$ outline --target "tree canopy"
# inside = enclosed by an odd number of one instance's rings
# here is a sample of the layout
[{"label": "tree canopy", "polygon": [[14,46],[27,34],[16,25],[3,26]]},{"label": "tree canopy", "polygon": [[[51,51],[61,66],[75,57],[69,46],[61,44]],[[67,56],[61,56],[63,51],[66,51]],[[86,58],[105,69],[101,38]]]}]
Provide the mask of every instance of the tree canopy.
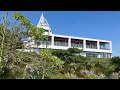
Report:
[{"label": "tree canopy", "polygon": [[[92,58],[88,58],[81,55],[82,50],[75,48],[70,48],[66,50],[52,50],[47,48],[43,49],[40,50],[40,53],[32,52],[22,52],[25,48],[23,41],[22,43],[22,38],[25,37],[31,37],[38,41],[42,40],[46,40],[47,41],[49,36],[44,35],[44,30],[35,26],[23,15],[18,12],[13,13],[12,17],[12,21],[8,19],[8,12],[6,12],[4,16],[0,18],[0,79],[118,79],[118,73],[120,69],[120,57],[115,57],[107,59]],[[21,51],[17,50],[21,48]]]}]

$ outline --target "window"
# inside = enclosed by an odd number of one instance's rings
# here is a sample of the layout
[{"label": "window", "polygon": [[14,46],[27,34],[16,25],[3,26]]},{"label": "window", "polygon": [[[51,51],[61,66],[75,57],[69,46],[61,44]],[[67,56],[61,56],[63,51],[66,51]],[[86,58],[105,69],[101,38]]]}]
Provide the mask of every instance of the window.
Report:
[{"label": "window", "polygon": [[98,57],[98,53],[91,52],[87,52],[86,55],[86,57],[90,57],[97,58]]},{"label": "window", "polygon": [[109,52],[107,55],[107,58],[111,58],[111,54]]},{"label": "window", "polygon": [[109,53],[99,53],[101,59],[102,58],[111,58],[111,54]]}]

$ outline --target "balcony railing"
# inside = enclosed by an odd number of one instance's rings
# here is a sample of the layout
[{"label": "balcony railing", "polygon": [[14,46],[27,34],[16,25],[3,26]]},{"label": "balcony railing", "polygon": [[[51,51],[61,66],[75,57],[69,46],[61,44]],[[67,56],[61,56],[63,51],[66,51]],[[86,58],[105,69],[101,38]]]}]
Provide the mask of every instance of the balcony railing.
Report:
[{"label": "balcony railing", "polygon": [[105,50],[109,50],[109,46],[101,45],[100,44],[100,49]]},{"label": "balcony railing", "polygon": [[54,41],[54,45],[57,46],[68,46],[68,43],[66,42]]},{"label": "balcony railing", "polygon": [[93,45],[86,45],[86,48],[95,49],[97,49],[97,46]]},{"label": "balcony railing", "polygon": [[110,45],[111,44],[101,44],[100,42],[100,49],[105,50],[110,50],[110,47],[109,49]]},{"label": "balcony railing", "polygon": [[51,45],[51,41],[37,41],[34,43],[41,45],[47,45],[45,44],[50,45]]},{"label": "balcony railing", "polygon": [[100,47],[100,49],[105,50],[109,50],[109,48],[106,48]]},{"label": "balcony railing", "polygon": [[79,44],[71,43],[71,47],[76,47],[83,48],[83,44]]}]

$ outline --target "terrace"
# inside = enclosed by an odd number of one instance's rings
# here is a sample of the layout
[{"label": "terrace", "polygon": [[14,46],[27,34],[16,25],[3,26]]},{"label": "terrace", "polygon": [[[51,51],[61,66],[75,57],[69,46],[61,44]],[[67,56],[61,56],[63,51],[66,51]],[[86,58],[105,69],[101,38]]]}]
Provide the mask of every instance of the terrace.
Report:
[{"label": "terrace", "polygon": [[54,45],[57,46],[68,46],[68,38],[66,38],[54,37]]},{"label": "terrace", "polygon": [[86,40],[86,48],[91,49],[97,49],[97,41],[92,41]]},{"label": "terrace", "polygon": [[100,49],[105,50],[109,50],[110,48],[110,43],[106,42],[100,42]]},{"label": "terrace", "polygon": [[73,39],[71,39],[71,47],[74,47],[83,48],[83,40]]}]

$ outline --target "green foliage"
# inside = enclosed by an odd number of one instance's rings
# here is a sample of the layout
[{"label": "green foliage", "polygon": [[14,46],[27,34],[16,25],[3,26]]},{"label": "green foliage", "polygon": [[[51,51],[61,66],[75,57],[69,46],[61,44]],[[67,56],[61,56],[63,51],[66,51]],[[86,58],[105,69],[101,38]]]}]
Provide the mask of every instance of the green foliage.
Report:
[{"label": "green foliage", "polygon": [[62,62],[58,57],[52,55],[50,50],[46,49],[43,49],[40,55],[42,60],[49,60],[53,62],[55,62],[56,65],[60,66],[64,64],[63,60]]},{"label": "green foliage", "polygon": [[112,57],[111,61],[111,65],[112,64],[116,66],[115,70],[116,72],[120,71],[120,57],[116,56],[117,57]]},{"label": "green foliage", "polygon": [[[1,40],[0,49],[0,69],[2,66],[3,53],[4,51],[3,52],[4,47],[5,35],[7,29],[7,25],[8,19],[7,21],[8,13],[9,12],[6,12],[4,17],[3,18],[3,22],[5,22],[1,24],[0,29],[0,35],[1,33],[0,42]],[[1,21],[1,17],[0,19]]]},{"label": "green foliage", "polygon": [[83,51],[77,48],[69,48],[68,51],[72,54],[81,54],[79,53]]},{"label": "green foliage", "polygon": [[29,20],[23,15],[17,12],[16,11],[13,15],[13,18],[17,19],[15,20],[20,20],[21,24],[24,24],[22,25],[26,26],[26,28],[30,28],[31,24]]},{"label": "green foliage", "polygon": [[[34,52],[27,52],[19,51],[16,49],[20,49],[24,50],[24,46],[21,40],[22,36],[30,37],[34,37],[35,40],[43,40],[48,41],[48,39],[49,35],[44,35],[44,30],[33,25],[31,23],[25,16],[17,12],[13,14],[13,18],[14,18],[18,21],[20,21],[20,25],[16,24],[13,22],[10,23],[7,18],[7,12],[4,20],[5,21],[0,23],[0,44],[1,42],[0,49],[0,60],[2,61],[0,69],[0,78],[3,79],[102,79],[111,78],[113,75],[115,79],[116,77],[117,79],[117,72],[119,71],[120,63],[120,57],[114,57],[111,59],[106,59],[90,58],[84,57],[79,54],[82,50],[75,48],[70,48],[67,50],[56,50],[44,49],[38,54]],[[8,30],[8,26],[10,26],[9,28]],[[115,75],[113,74],[116,73]]]},{"label": "green foliage", "polygon": [[64,50],[52,50],[52,55],[54,55],[61,59],[62,60],[66,62],[68,59],[66,58],[70,56],[70,53],[68,51]]},{"label": "green foliage", "polygon": [[116,56],[118,57],[112,57],[112,63],[119,65],[120,65],[120,57]]},{"label": "green foliage", "polygon": [[[38,37],[38,34],[40,34],[39,36],[39,38],[41,34],[42,36],[42,31],[41,29],[34,26],[30,23],[30,22],[26,17],[19,13],[14,13],[12,17],[21,22],[18,24],[17,24],[14,22],[13,21],[9,22],[7,18],[3,20],[3,23],[1,20],[0,29],[0,34],[2,34],[2,36],[0,36],[0,42],[2,42],[1,46],[0,47],[0,53],[1,53],[0,57],[2,60],[2,66],[0,65],[1,66],[0,71],[0,78],[6,78],[13,79],[11,78],[15,79],[20,78],[25,78],[26,74],[25,68],[27,67],[25,66],[33,62],[34,58],[35,60],[39,60],[40,56],[37,55],[33,53],[26,53],[17,51],[16,49],[24,49],[24,46],[21,40],[22,37],[25,36],[30,36],[27,34],[32,34],[27,32],[28,28],[30,30],[34,27],[35,31],[36,29],[35,35],[36,33],[36,37]],[[39,33],[37,32],[41,32]],[[10,29],[7,29],[8,28]]]},{"label": "green foliage", "polygon": [[61,73],[57,73],[59,74],[50,75],[49,77],[53,79],[67,79],[66,75]]},{"label": "green foliage", "polygon": [[80,63],[85,62],[87,58],[79,55],[73,55],[71,56],[70,56],[66,59],[70,60],[66,62],[70,63]]},{"label": "green foliage", "polygon": [[[31,24],[29,20],[23,15],[17,12],[13,14],[13,18],[17,19],[15,20],[20,20],[20,23],[30,30],[29,32],[29,36],[34,36],[36,40],[37,39],[40,38],[38,39],[43,38],[42,34],[44,33],[44,30],[41,28],[39,28]],[[18,28],[14,28],[18,30],[20,28],[16,27]]]},{"label": "green foliage", "polygon": [[51,75],[50,78],[55,79],[82,79],[80,78],[75,74],[69,73],[61,74],[63,73],[59,73],[57,74]]},{"label": "green foliage", "polygon": [[[11,32],[8,30],[7,29],[5,36],[4,46],[6,50],[10,50],[21,49],[23,46],[23,44],[21,40],[20,39],[20,35],[19,37],[20,34],[19,33]],[[13,40],[14,40],[14,41],[13,42]]]},{"label": "green foliage", "polygon": [[44,31],[42,28],[37,28],[36,26],[32,25],[30,27],[30,34],[36,38],[34,39],[39,39],[43,38],[42,33],[43,35]]},{"label": "green foliage", "polygon": [[77,54],[79,53],[83,50],[80,50],[76,48],[70,48],[67,50],[54,50],[53,49],[52,54],[58,57],[62,60],[66,62],[64,63],[79,63],[87,59],[87,58],[84,57],[80,55]]},{"label": "green foliage", "polygon": [[34,59],[33,63],[32,63],[31,67],[33,70],[32,74],[29,74],[32,78],[37,79],[41,79],[50,78],[50,75],[52,75],[56,72],[57,72],[58,69],[59,71],[60,67],[61,69],[64,62],[60,61],[59,58],[55,57],[57,56],[52,56],[51,52],[49,51],[51,50],[44,49],[46,50],[42,50],[42,52],[40,54],[40,60]]},{"label": "green foliage", "polygon": [[4,58],[3,67],[1,69],[3,73],[0,75],[0,78],[5,79],[3,78],[8,79],[24,79],[26,75],[25,69],[26,67],[26,65],[33,63],[34,58],[36,60],[38,60],[39,57],[35,57],[37,56],[36,53],[28,53],[24,52],[14,51],[14,53],[12,52],[7,54],[7,56],[6,54]]}]

